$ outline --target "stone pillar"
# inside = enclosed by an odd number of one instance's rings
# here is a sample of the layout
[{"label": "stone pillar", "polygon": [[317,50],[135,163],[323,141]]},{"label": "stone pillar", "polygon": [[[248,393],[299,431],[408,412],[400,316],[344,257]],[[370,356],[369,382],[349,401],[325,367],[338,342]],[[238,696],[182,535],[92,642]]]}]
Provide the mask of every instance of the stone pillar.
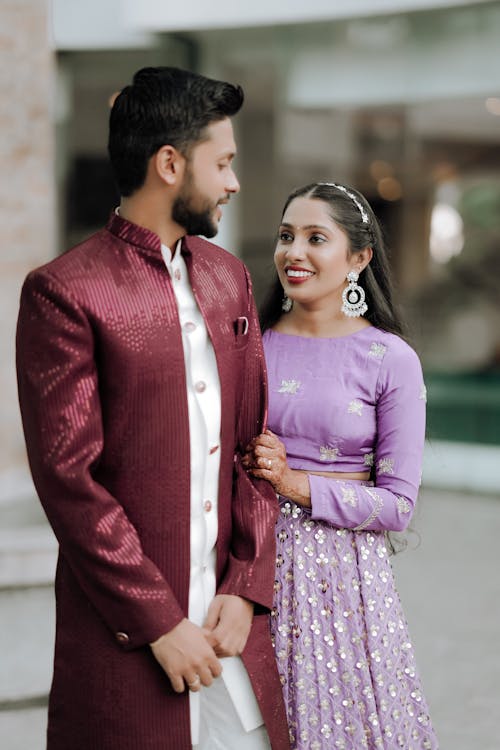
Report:
[{"label": "stone pillar", "polygon": [[0,4],[0,100],[2,104],[0,115],[0,229],[2,238],[0,260],[0,315],[2,322],[2,335],[0,339],[0,436],[2,448],[0,455],[0,501],[13,492],[18,492],[27,475],[25,452],[17,400],[14,359],[15,332],[20,288],[27,271],[49,259],[55,254],[55,212],[53,166],[54,146],[53,142],[52,111],[54,76],[54,63],[48,35],[49,0],[3,0]]}]

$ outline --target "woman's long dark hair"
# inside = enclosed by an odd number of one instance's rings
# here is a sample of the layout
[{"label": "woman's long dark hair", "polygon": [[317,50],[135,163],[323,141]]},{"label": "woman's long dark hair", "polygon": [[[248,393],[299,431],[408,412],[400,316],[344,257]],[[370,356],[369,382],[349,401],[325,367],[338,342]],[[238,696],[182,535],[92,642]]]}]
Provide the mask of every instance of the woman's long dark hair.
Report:
[{"label": "woman's long dark hair", "polygon": [[[300,197],[321,200],[327,205],[331,217],[346,234],[349,241],[349,251],[351,255],[370,245],[373,251],[373,256],[370,262],[360,275],[358,282],[364,288],[368,310],[365,316],[375,327],[395,334],[405,338],[405,326],[394,304],[392,276],[381,228],[366,198],[358,191],[348,186],[325,183],[312,183],[293,191],[286,200],[282,214],[282,218],[293,199]],[[263,332],[274,325],[284,314],[282,310],[283,289],[276,272],[275,278],[260,311],[260,319]],[[385,534],[390,555],[406,549],[408,539],[403,535],[394,536],[392,532]],[[363,213],[368,217],[368,221],[363,221]],[[375,480],[373,469],[371,478]]]},{"label": "woman's long dark hair", "polygon": [[[365,316],[375,327],[405,337],[405,326],[395,306],[393,295],[392,275],[380,226],[366,198],[354,188],[332,183],[312,183],[295,190],[288,196],[283,209],[282,218],[292,200],[301,197],[323,201],[328,207],[331,218],[347,235],[350,247],[350,254],[356,253],[368,246],[373,250],[372,260],[361,273],[358,282],[365,290],[368,311]],[[283,314],[281,306],[283,297],[283,289],[276,273],[271,287],[260,311],[262,332],[275,325]],[[369,220],[364,223],[361,208]]]}]

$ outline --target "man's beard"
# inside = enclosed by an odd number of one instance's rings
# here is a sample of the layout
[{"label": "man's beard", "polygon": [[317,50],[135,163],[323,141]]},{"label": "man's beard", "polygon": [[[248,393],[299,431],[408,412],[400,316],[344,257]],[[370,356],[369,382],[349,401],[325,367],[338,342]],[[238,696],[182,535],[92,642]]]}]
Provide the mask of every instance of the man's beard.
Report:
[{"label": "man's beard", "polygon": [[[197,195],[193,183],[192,172],[186,171],[185,181],[179,194],[175,200],[172,207],[172,217],[175,222],[185,229],[187,235],[201,235],[208,238],[214,237],[218,231],[218,225],[212,214],[215,207],[211,205],[207,199],[202,200],[201,196]],[[195,209],[192,204],[198,196],[202,204],[202,208]]]}]

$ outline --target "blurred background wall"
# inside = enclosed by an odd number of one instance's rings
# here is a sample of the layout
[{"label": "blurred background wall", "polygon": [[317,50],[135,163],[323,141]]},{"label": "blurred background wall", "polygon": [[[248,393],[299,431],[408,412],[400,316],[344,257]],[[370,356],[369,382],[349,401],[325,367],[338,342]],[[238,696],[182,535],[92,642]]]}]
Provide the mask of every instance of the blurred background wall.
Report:
[{"label": "blurred background wall", "polygon": [[55,82],[55,57],[47,32],[47,7],[41,0],[25,0],[21,2],[4,2],[0,1],[0,230],[2,238],[0,261],[0,312],[2,323],[2,335],[0,341],[0,430],[2,445],[0,453],[0,499],[17,491],[20,482],[26,485],[26,473],[23,441],[21,436],[12,352],[20,285],[27,272],[59,251],[55,239],[55,207],[53,101]]},{"label": "blurred background wall", "polygon": [[423,360],[429,391],[429,444],[426,456],[426,481],[465,489],[478,484],[469,471],[471,451],[485,490],[495,490],[500,478],[500,311],[498,243],[500,236],[500,7],[498,2],[435,2],[408,0],[313,2],[253,2],[250,7],[224,1],[214,5],[199,1],[181,4],[112,0],[103,14],[100,2],[54,1],[52,26],[56,73],[58,248],[66,248],[102,224],[116,199],[105,150],[109,96],[125,84],[134,70],[145,64],[174,64],[243,84],[247,102],[237,122],[239,153],[236,165],[244,190],[224,220],[218,241],[241,256],[252,270],[257,299],[261,300],[272,273],[273,240],[283,203],[290,189],[311,180],[335,180],[353,184],[366,194],[385,226],[398,283],[399,298],[410,323],[413,340]]},{"label": "blurred background wall", "polygon": [[[312,180],[342,181],[362,189],[381,220],[391,249],[400,302],[411,326],[412,341],[423,362],[428,388],[428,431],[423,488],[472,494],[494,501],[500,499],[500,13],[500,2],[445,0],[301,0],[255,0],[251,3],[147,0],[0,0],[0,151],[0,225],[3,237],[0,271],[2,326],[0,377],[0,603],[9,614],[4,624],[10,635],[19,622],[32,621],[29,596],[46,596],[34,589],[52,582],[56,546],[37,504],[28,473],[18,410],[13,361],[14,334],[20,286],[27,271],[60,253],[101,226],[118,200],[107,160],[106,141],[110,98],[144,65],[176,65],[243,85],[247,102],[235,122],[239,151],[235,165],[243,190],[227,208],[217,242],[241,256],[252,270],[257,300],[261,300],[272,274],[273,244],[283,202],[291,189]],[[0,711],[14,703],[25,710],[45,701],[51,653],[41,650],[30,629],[25,638],[33,670],[20,676],[12,649],[8,685],[0,687]],[[52,637],[45,619],[37,631],[44,644]]]}]

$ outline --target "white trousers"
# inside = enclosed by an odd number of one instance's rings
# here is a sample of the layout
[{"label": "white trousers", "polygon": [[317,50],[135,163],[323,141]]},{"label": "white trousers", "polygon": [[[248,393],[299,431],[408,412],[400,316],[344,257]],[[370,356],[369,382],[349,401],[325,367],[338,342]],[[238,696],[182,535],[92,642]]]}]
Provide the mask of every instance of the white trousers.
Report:
[{"label": "white trousers", "polygon": [[223,681],[218,677],[209,688],[202,687],[200,696],[201,708],[199,740],[199,744],[193,746],[193,750],[247,750],[270,750],[271,747],[266,729],[264,725],[248,732],[245,731],[239,717],[234,708],[233,703]]}]

